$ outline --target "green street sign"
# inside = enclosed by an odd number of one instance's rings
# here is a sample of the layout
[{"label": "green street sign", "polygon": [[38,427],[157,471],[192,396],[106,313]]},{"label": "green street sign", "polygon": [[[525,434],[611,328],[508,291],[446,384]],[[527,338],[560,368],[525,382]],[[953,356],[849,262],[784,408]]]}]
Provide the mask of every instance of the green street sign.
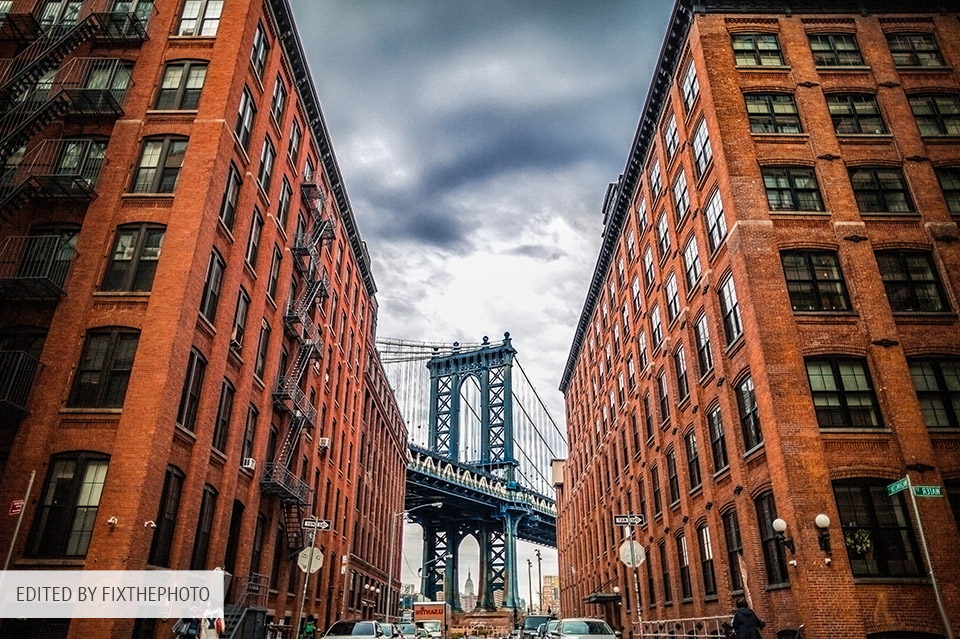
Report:
[{"label": "green street sign", "polygon": [[942,487],[940,486],[914,486],[914,494],[919,497],[943,497]]},{"label": "green street sign", "polygon": [[904,478],[890,484],[886,488],[889,496],[891,496],[900,492],[906,489],[908,484],[908,480],[905,476]]}]

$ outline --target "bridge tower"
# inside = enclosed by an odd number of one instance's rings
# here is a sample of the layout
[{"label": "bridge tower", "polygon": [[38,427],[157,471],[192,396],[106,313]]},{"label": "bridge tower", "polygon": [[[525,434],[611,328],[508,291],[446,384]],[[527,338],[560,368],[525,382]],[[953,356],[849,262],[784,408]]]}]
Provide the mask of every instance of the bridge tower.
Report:
[{"label": "bridge tower", "polygon": [[[517,463],[514,453],[512,368],[515,353],[509,333],[505,333],[503,343],[491,344],[486,336],[479,348],[462,351],[457,343],[451,353],[432,357],[427,364],[430,374],[430,389],[428,449],[453,462],[466,461],[481,470],[494,474],[506,481],[508,491],[517,491],[516,471]],[[511,506],[507,500],[500,508],[494,521],[440,519],[425,509],[417,513],[424,532],[423,540],[422,593],[431,599],[448,583],[443,599],[455,610],[461,610],[458,591],[459,577],[457,551],[462,540],[471,533],[478,540],[480,551],[477,606],[481,609],[495,610],[494,592],[503,590],[503,609],[519,609],[516,542],[518,525],[527,511]],[[480,390],[480,460],[460,460],[461,386],[472,375]]]}]

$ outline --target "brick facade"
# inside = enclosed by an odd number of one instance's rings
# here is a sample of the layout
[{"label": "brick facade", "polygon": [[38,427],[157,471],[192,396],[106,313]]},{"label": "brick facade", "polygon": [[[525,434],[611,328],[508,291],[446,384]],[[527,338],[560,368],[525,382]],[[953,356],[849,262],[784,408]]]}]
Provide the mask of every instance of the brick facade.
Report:
[{"label": "brick facade", "polygon": [[[960,621],[959,516],[960,430],[951,409],[933,410],[936,401],[960,402],[945,384],[960,355],[958,205],[950,177],[960,164],[960,122],[923,120],[923,100],[940,95],[951,106],[960,92],[960,27],[955,13],[888,14],[881,3],[846,12],[779,11],[774,5],[733,14],[721,3],[692,7],[682,0],[677,4],[626,169],[606,198],[604,243],[563,378],[570,449],[559,497],[558,540],[564,613],[606,616],[624,630],[638,620],[636,578],[643,621],[730,615],[735,597],[749,595],[770,636],[804,625],[808,637],[944,637],[909,500],[887,497],[884,486],[909,473],[914,483],[945,486],[948,498],[918,500],[939,589],[955,628]],[[631,512],[647,516],[637,535],[648,557],[635,575],[616,558],[624,529],[612,526],[612,515]],[[910,64],[898,58],[903,40],[935,45],[937,53]],[[852,132],[840,112],[857,95],[857,122],[874,128]],[[831,552],[821,550],[815,517],[828,515]],[[907,258],[917,267],[910,284],[902,287],[894,265]],[[783,518],[794,552],[777,542],[770,522]],[[853,40],[862,59],[825,59]],[[619,586],[619,603],[586,603]],[[866,117],[875,99],[883,124]],[[813,46],[829,48],[817,64]]]},{"label": "brick facade", "polygon": [[[163,564],[173,569],[231,567],[238,597],[252,571],[266,576],[268,621],[284,624],[295,614],[304,581],[291,560],[285,525],[312,514],[331,521],[332,529],[317,536],[325,564],[310,580],[306,608],[324,627],[337,618],[382,613],[386,600],[388,524],[402,507],[406,432],[373,345],[377,308],[368,255],[356,227],[287,1],[227,0],[218,18],[215,2],[201,3],[199,22],[191,23],[180,0],[158,0],[141,6],[146,38],[107,38],[96,29],[51,66],[51,74],[90,58],[121,59],[130,71],[121,114],[81,114],[75,106],[21,141],[26,147],[15,184],[3,183],[5,198],[31,169],[35,150],[51,139],[93,139],[105,142],[99,176],[82,182],[94,197],[76,197],[77,179],[63,198],[63,179],[42,178],[38,194],[4,201],[0,240],[23,241],[46,258],[52,253],[23,238],[69,226],[76,249],[60,296],[24,294],[13,286],[24,279],[15,266],[1,273],[5,300],[0,306],[0,350],[21,353],[24,335],[41,336],[33,350],[40,364],[26,399],[2,404],[0,501],[23,497],[31,470],[37,474],[11,564],[18,569],[56,568],[145,569],[164,526],[161,500],[166,478],[175,475],[182,484]],[[108,460],[100,498],[84,544],[45,538],[36,514],[51,483],[47,473],[58,459],[90,470],[99,458]],[[108,286],[119,234],[145,225],[163,236],[151,284]],[[280,455],[294,416],[289,398],[317,414],[288,452],[290,483],[310,489],[302,506],[286,513],[277,496],[260,493],[266,464]],[[173,621],[134,625],[134,620],[77,620],[69,624],[47,623],[65,636],[165,636]],[[45,2],[16,1],[4,26],[1,58],[15,57],[43,35],[39,29],[17,37],[9,26],[27,24],[27,12],[42,23]],[[97,363],[93,344],[108,344],[112,364],[123,369],[119,337],[95,338],[109,329],[135,341],[132,365],[118,373]],[[318,355],[288,389],[287,399],[275,399],[275,387],[298,366],[298,352],[316,330]],[[66,22],[101,25],[89,14],[113,10],[113,2],[87,2]],[[311,283],[319,280],[320,292],[298,321],[290,321],[292,306]],[[188,401],[184,382],[196,358],[205,362],[197,396]],[[151,141],[163,141],[160,170],[148,174],[143,156]],[[212,254],[222,263],[218,302],[213,304],[208,276]],[[383,588],[382,600],[362,605],[359,595],[366,583]],[[237,125],[244,99],[256,105],[249,132]],[[323,224],[327,230],[312,254],[297,247]],[[135,242],[124,254],[140,269],[149,250]],[[9,544],[16,518],[0,520],[0,541]],[[271,173],[264,170],[264,140],[275,150]],[[178,172],[173,143],[187,141]],[[234,174],[239,180],[235,203],[226,194]],[[207,520],[201,510],[205,495],[215,495]],[[187,64],[207,69],[200,83],[190,73]],[[5,89],[5,109],[15,109],[13,91]],[[56,172],[62,174],[65,143],[60,143]],[[85,346],[93,373],[80,371]],[[15,166],[16,150],[6,149],[6,167]],[[172,103],[160,101],[165,87],[173,86]],[[278,82],[286,98],[274,111]],[[196,552],[202,536],[209,540],[206,554]],[[199,103],[186,97],[199,83]],[[232,402],[223,399],[225,383],[232,389]],[[180,80],[171,75],[171,65],[180,65]],[[395,565],[393,591],[400,586]]]}]

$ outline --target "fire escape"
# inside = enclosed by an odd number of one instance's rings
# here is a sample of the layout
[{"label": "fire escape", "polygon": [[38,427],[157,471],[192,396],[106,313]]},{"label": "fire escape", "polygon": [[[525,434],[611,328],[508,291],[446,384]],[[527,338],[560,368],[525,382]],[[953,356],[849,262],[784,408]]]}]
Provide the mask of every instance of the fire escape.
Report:
[{"label": "fire escape", "polygon": [[[33,14],[10,14],[0,17],[0,41],[15,44],[19,52],[11,59],[0,61],[0,222],[18,216],[31,201],[85,203],[96,197],[96,186],[105,161],[106,138],[35,139],[50,125],[67,117],[117,118],[123,113],[121,106],[129,84],[129,67],[119,59],[67,57],[85,42],[102,43],[110,47],[138,46],[146,37],[145,22],[134,13],[92,13],[55,24],[41,24]],[[0,240],[0,307],[16,302],[56,302],[64,295],[67,273],[74,255],[72,239],[62,234],[34,234],[23,236],[8,236]],[[40,363],[24,351],[0,351],[0,411],[23,414]]]},{"label": "fire escape", "polygon": [[311,217],[307,228],[296,234],[291,248],[296,272],[302,277],[304,285],[298,295],[290,297],[285,308],[283,321],[285,334],[294,340],[297,348],[289,368],[279,376],[273,395],[275,406],[289,415],[289,425],[275,460],[266,464],[261,484],[262,493],[279,495],[283,509],[288,548],[292,551],[301,549],[304,543],[302,528],[303,509],[310,493],[308,485],[291,471],[302,432],[313,428],[316,422],[317,412],[312,399],[302,389],[302,381],[310,363],[322,357],[322,336],[311,316],[312,309],[326,295],[329,288],[329,280],[320,268],[320,250],[322,245],[333,238],[333,221],[321,218],[323,198],[316,173],[307,171],[301,184],[302,200]]}]

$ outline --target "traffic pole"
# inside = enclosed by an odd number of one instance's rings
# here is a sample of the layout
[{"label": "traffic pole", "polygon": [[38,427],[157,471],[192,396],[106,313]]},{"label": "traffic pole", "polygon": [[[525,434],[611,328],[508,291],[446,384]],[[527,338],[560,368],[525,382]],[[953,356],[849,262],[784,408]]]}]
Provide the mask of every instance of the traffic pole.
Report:
[{"label": "traffic pole", "polygon": [[310,553],[308,558],[307,567],[305,574],[301,598],[293,626],[293,630],[299,635],[300,623],[305,605],[305,601],[307,597],[308,584],[311,573],[313,558],[313,549],[315,548],[316,528],[311,528],[309,545]]},{"label": "traffic pole", "polygon": [[31,473],[26,492],[24,496],[23,502],[11,541],[3,568],[4,573],[7,570],[11,559],[22,523],[29,498],[32,490],[32,486],[34,482],[36,472],[34,469]]},{"label": "traffic pole", "polygon": [[933,563],[930,555],[915,496],[911,479],[908,473],[906,476],[907,483],[907,487],[921,543],[921,546],[929,574],[931,583],[933,590],[936,603],[945,628],[946,635],[946,639],[955,639],[947,612],[941,598],[939,590],[934,573]]}]

